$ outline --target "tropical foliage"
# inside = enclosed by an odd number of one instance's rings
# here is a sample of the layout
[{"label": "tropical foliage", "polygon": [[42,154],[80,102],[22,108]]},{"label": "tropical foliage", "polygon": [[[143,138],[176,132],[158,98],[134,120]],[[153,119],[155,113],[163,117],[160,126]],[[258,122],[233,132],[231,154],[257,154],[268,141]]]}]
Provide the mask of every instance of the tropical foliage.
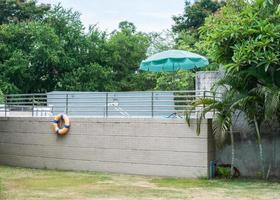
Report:
[{"label": "tropical foliage", "polygon": [[44,4],[40,5],[36,5],[36,1],[16,0],[18,1],[12,0],[1,0],[0,3],[0,8],[1,12],[0,17],[0,24],[15,22],[15,23],[23,21],[35,20],[42,19],[44,15],[50,8],[49,6]]},{"label": "tropical foliage", "polygon": [[215,93],[217,92],[210,93],[210,97],[200,98],[194,101],[191,106],[186,113],[186,121],[190,127],[190,121],[194,113],[196,113],[196,117],[195,115],[197,125],[197,129],[196,131],[199,136],[201,124],[203,119],[207,117],[213,118],[213,132],[217,146],[222,147],[228,135],[230,138],[232,150],[231,173],[232,177],[234,174],[234,168],[233,170],[235,157],[234,139],[234,135],[233,128],[239,116],[237,113],[235,104],[236,98],[234,94],[230,91],[226,91],[222,96],[221,93]]},{"label": "tropical foliage", "polygon": [[0,28],[0,89],[5,93],[20,93],[43,92],[57,90],[102,91],[152,90],[157,89],[167,90],[172,89],[194,89],[194,72],[178,72],[175,77],[176,83],[171,84],[173,73],[166,73],[153,74],[142,72],[137,72],[140,62],[148,56],[161,51],[174,48],[192,51],[204,54],[206,53],[197,47],[199,33],[198,29],[204,22],[205,18],[218,10],[224,4],[208,0],[204,0],[191,4],[186,1],[184,14],[173,17],[175,24],[172,31],[165,31],[161,33],[145,33],[139,32],[134,24],[126,21],[120,22],[118,29],[110,33],[99,30],[97,26],[91,26],[87,32],[80,19],[80,14],[72,10],[64,9],[61,5],[51,6],[37,3],[33,0],[2,0],[0,4]]},{"label": "tropical foliage", "polygon": [[[230,121],[234,119],[233,113],[240,112],[244,113],[248,122],[255,129],[257,142],[259,147],[259,153],[261,169],[263,177],[265,177],[265,171],[262,141],[262,125],[266,122],[270,123],[274,120],[280,120],[280,97],[279,93],[280,85],[280,63],[279,58],[280,28],[279,3],[272,1],[258,1],[250,2],[242,1],[228,1],[226,6],[214,15],[207,18],[205,24],[200,29],[200,45],[206,49],[209,56],[215,61],[221,63],[225,66],[226,72],[225,77],[216,84],[222,86],[227,89],[226,96],[230,94],[231,103],[222,99],[218,104],[225,106],[227,113],[232,113],[229,116]],[[221,114],[225,113],[223,109],[217,109],[217,102],[210,102],[210,105],[202,111],[202,115],[213,107],[218,111],[216,118],[221,126],[225,127],[228,132],[233,122],[229,122],[219,120]],[[204,105],[206,100],[196,100]]]},{"label": "tropical foliage", "polygon": [[[166,31],[162,33],[144,33],[137,31],[137,27],[133,23],[125,21],[120,22],[118,29],[110,33],[99,30],[97,26],[91,26],[88,32],[82,24],[79,13],[72,10],[65,9],[59,5],[51,7],[49,5],[39,4],[34,0],[5,0],[0,3],[1,10],[0,17],[0,89],[5,93],[26,93],[43,92],[55,90],[103,91],[121,91],[136,90],[171,89],[170,82],[172,78],[172,74],[153,74],[142,72],[137,72],[140,62],[148,56],[154,53],[173,48],[186,49],[197,42],[197,38],[190,40],[184,36],[183,32],[189,31],[189,27],[180,28],[181,36],[175,37],[178,32]],[[193,72],[179,72],[176,76],[176,84],[172,84],[172,89],[193,89]],[[176,26],[180,26],[181,21],[175,20]],[[190,12],[183,15],[186,16],[191,16]],[[189,9],[193,7],[188,4]]]},{"label": "tropical foliage", "polygon": [[[151,80],[140,74],[136,74],[139,64],[146,56],[147,49],[150,43],[150,37],[146,34],[138,32],[133,24],[128,22],[121,22],[118,30],[111,33],[103,32],[92,26],[87,34],[80,19],[80,14],[71,10],[66,10],[59,5],[49,9],[49,7],[41,5],[36,5],[34,1],[6,1],[6,4],[1,4],[4,10],[10,11],[1,15],[3,23],[0,27],[0,38],[1,42],[0,49],[0,78],[1,82],[0,89],[6,93],[13,93],[18,92],[22,93],[43,92],[55,90],[106,91],[117,91],[133,90],[141,88],[145,90],[149,89],[153,89],[156,83],[155,77],[151,85],[146,84],[146,79]],[[18,20],[10,20],[12,15]],[[22,9],[16,11],[10,10],[13,8]],[[13,12],[20,13],[17,17]],[[34,17],[37,13],[38,17]],[[142,79],[138,78],[139,75]]]},{"label": "tropical foliage", "polygon": [[175,24],[173,27],[173,31],[178,32],[186,31],[187,30],[192,32],[196,32],[198,28],[202,26],[204,24],[205,18],[214,13],[225,3],[221,2],[215,1],[209,0],[199,0],[201,1],[196,1],[192,5],[190,1],[185,1],[185,4],[184,13],[180,15],[172,17],[175,22]]}]

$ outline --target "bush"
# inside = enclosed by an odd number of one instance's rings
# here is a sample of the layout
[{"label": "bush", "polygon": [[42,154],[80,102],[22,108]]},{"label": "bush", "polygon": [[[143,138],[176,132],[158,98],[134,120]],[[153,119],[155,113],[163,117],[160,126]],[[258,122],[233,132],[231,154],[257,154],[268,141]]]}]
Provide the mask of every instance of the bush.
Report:
[{"label": "bush", "polygon": [[226,167],[218,166],[217,171],[217,175],[218,177],[223,178],[229,179],[231,176],[231,169],[228,167]]}]

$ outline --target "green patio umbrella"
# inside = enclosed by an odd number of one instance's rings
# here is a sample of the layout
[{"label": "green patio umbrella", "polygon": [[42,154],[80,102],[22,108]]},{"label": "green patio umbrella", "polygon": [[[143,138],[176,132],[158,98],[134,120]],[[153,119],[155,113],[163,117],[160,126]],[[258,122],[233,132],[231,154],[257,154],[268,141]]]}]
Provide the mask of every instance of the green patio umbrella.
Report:
[{"label": "green patio umbrella", "polygon": [[155,72],[175,72],[179,70],[188,70],[205,67],[209,64],[208,59],[200,55],[190,52],[179,50],[167,50],[169,51],[164,51],[151,56],[145,60],[142,61],[140,66],[140,70]]},{"label": "green patio umbrella", "polygon": [[[191,52],[180,50],[167,50],[169,51],[164,51],[153,55],[142,61],[140,66],[140,70],[146,71],[157,72],[173,72],[172,81],[173,84],[174,82],[175,73],[179,70],[190,70],[204,67],[208,65],[209,64],[208,59],[198,54],[193,53]],[[175,86],[174,84],[174,88],[175,90]]]}]

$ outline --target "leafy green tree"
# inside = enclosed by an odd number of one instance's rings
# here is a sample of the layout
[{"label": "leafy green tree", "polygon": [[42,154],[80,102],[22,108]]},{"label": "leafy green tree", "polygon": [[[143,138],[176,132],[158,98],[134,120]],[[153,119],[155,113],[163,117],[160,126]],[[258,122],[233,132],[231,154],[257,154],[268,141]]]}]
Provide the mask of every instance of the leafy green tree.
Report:
[{"label": "leafy green tree", "polygon": [[209,56],[215,61],[224,64],[226,68],[226,75],[221,83],[241,97],[236,102],[236,109],[240,110],[246,114],[248,121],[255,128],[261,164],[263,177],[265,177],[265,172],[262,142],[262,132],[261,127],[264,122],[275,118],[279,118],[280,99],[279,93],[280,82],[279,78],[280,74],[279,50],[280,36],[279,32],[280,28],[279,24],[280,18],[278,11],[279,3],[259,0],[249,3],[245,1],[231,1],[227,2],[227,6],[222,8],[218,14],[207,18],[205,24],[201,29],[201,45],[206,49]]},{"label": "leafy green tree", "polygon": [[[17,1],[12,0],[2,2],[1,6],[5,12],[1,13],[2,21],[0,27],[0,87],[4,93],[20,93],[43,92],[55,90],[96,90],[121,91],[136,90],[169,89],[168,83],[171,76],[148,73],[137,72],[140,62],[146,58],[148,48],[152,46],[161,50],[173,47],[173,34],[166,34],[171,40],[165,41],[167,37],[155,34],[154,35],[138,32],[134,24],[130,22],[124,21],[119,24],[119,29],[109,34],[100,30],[94,26],[90,27],[89,32],[85,33],[84,28],[80,19],[80,13],[65,9],[60,5],[52,7],[36,4],[34,0],[26,1]],[[186,89],[190,86],[189,82],[184,83],[177,80],[176,87]],[[178,76],[185,80],[189,75],[181,75],[179,72]],[[86,77],[87,72],[90,76],[87,80]]]},{"label": "leafy green tree", "polygon": [[35,0],[1,0],[0,3],[0,11],[1,9],[0,18],[0,24],[15,22],[39,20],[43,18],[46,13],[50,8],[50,6],[45,4],[37,5]]},{"label": "leafy green tree", "polygon": [[[150,76],[145,77],[141,74],[136,72],[141,61],[145,58],[147,49],[150,41],[148,35],[136,31],[136,27],[130,22],[121,22],[118,30],[109,35],[99,30],[95,26],[91,27],[88,33],[84,33],[84,28],[80,19],[80,13],[62,8],[60,4],[51,9],[45,12],[42,18],[38,17],[39,20],[31,18],[13,23],[4,24],[0,25],[0,73],[1,83],[0,88],[6,93],[20,93],[43,92],[55,90],[95,90],[99,91],[104,90],[111,91],[149,89],[154,88],[156,80]],[[24,6],[32,11],[34,4],[30,4],[26,2]],[[91,76],[86,79],[86,73]],[[12,12],[8,6],[9,13]]]},{"label": "leafy green tree", "polygon": [[[0,38],[3,43],[1,46],[0,66],[1,72],[0,76],[2,81],[9,83],[12,87],[4,88],[0,88],[5,92],[23,92],[23,93],[48,91],[55,86],[55,82],[59,77],[59,64],[60,58],[63,54],[63,50],[59,42],[59,39],[51,27],[40,22],[31,22],[25,23],[1,25],[0,34]],[[13,90],[6,90],[11,89]]]},{"label": "leafy green tree", "polygon": [[191,71],[185,71],[181,70],[173,74],[174,73],[159,73],[157,79],[157,81],[155,89],[158,90],[194,90],[194,83],[195,73],[194,73]]},{"label": "leafy green tree", "polygon": [[157,33],[159,32],[153,32],[149,34],[150,42],[149,46],[147,50],[147,56],[151,56],[157,53],[175,48],[175,37],[174,33],[168,30]]},{"label": "leafy green tree", "polygon": [[59,4],[49,11],[43,22],[53,28],[54,32],[58,36],[60,44],[64,51],[64,56],[60,57],[60,66],[63,71],[68,72],[85,65],[89,63],[89,61],[88,52],[90,48],[90,44],[84,32],[84,28],[82,23],[80,19],[80,14],[69,9],[65,9]]},{"label": "leafy green tree", "polygon": [[[257,72],[251,75],[249,78],[254,77],[263,83],[267,81],[280,86],[280,80],[276,78],[280,76],[279,67],[279,35],[279,22],[280,18],[279,15],[272,11],[264,15],[266,9],[262,5],[254,4],[246,4],[242,3],[242,11],[232,6],[227,6],[226,8],[222,9],[219,15],[209,17],[206,21],[206,25],[201,28],[202,42],[209,56],[213,59],[227,66],[227,68],[237,71],[250,70]],[[257,86],[255,81],[252,86],[253,87]]]},{"label": "leafy green tree", "polygon": [[[96,84],[96,79],[88,79],[95,82],[83,84],[87,87],[83,89],[75,82],[85,81],[82,74],[88,69],[90,74],[100,71],[100,75],[96,74],[94,75],[100,78],[100,82],[103,80],[101,75],[104,75],[106,68],[102,71],[92,63],[99,63],[105,66],[106,62],[103,55],[107,54],[106,39],[103,33],[96,30],[91,30],[87,36],[83,31],[83,27],[79,18],[79,14],[62,8],[61,6],[56,6],[46,15],[43,21],[33,21],[5,24],[1,25],[0,34],[1,43],[0,48],[1,52],[0,57],[0,67],[1,71],[0,76],[3,84],[0,87],[5,93],[12,93],[19,92],[23,93],[51,91],[57,89],[74,89],[79,90],[93,89],[100,90],[100,85]],[[74,82],[65,81],[66,77]],[[77,77],[70,79],[70,74]],[[82,80],[77,80],[78,76]]]},{"label": "leafy green tree", "polygon": [[130,84],[134,81],[132,78],[133,74],[138,70],[140,62],[145,59],[147,50],[149,46],[149,37],[145,34],[138,32],[134,31],[134,26],[126,22],[121,22],[119,30],[112,33],[112,34],[108,40],[108,65],[112,67],[114,75],[114,80],[120,91],[127,91],[131,90]]},{"label": "leafy green tree", "polygon": [[135,33],[136,31],[136,26],[131,22],[125,21],[123,21],[119,23],[119,29],[123,32],[127,32],[128,34],[131,33]]},{"label": "leafy green tree", "polygon": [[112,81],[112,75],[111,70],[112,69],[103,67],[97,64],[89,64],[89,65],[75,69],[73,72],[67,73],[59,83],[59,85],[62,85],[64,90],[73,91],[111,91],[115,90],[114,85]]},{"label": "leafy green tree", "polygon": [[185,9],[183,14],[178,16],[174,16],[173,19],[175,21],[175,25],[173,27],[173,31],[176,32],[180,32],[189,30],[194,31],[196,32],[198,28],[202,26],[204,23],[205,18],[214,13],[225,3],[217,1],[209,0],[203,0],[195,1],[192,5],[189,0],[185,1]]},{"label": "leafy green tree", "polygon": [[196,45],[196,44],[198,41],[198,40],[195,36],[195,34],[192,34],[190,31],[186,30],[178,33],[176,39],[176,49],[186,50],[188,51],[200,53],[197,48]]},{"label": "leafy green tree", "polygon": [[133,73],[130,77],[130,81],[129,82],[130,86],[129,86],[131,91],[145,91],[149,90],[150,91],[155,89],[156,87],[157,77],[155,73],[145,72],[135,72],[137,73]]},{"label": "leafy green tree", "polygon": [[[86,65],[89,58],[87,57],[88,53],[89,45],[87,45],[87,39],[84,34],[82,24],[77,13],[61,8],[61,6],[55,6],[52,10],[47,12],[42,20],[36,21],[29,20],[24,22],[4,24],[0,26],[0,39],[2,42],[0,46],[1,53],[0,60],[0,65],[1,71],[0,75],[3,82],[9,84],[2,84],[2,88],[4,92],[22,92],[22,93],[51,91],[58,87],[57,85],[66,73],[81,66]],[[24,4],[24,6],[28,6],[32,7],[33,4]]]},{"label": "leafy green tree", "polygon": [[109,51],[108,38],[108,34],[105,32],[100,30],[95,26],[91,26],[89,30],[89,32],[86,36],[87,40],[88,49],[87,51],[88,57],[86,62],[89,63],[95,61],[93,62],[97,63],[102,66],[111,66],[110,63],[111,57],[110,59]]},{"label": "leafy green tree", "polygon": [[[172,29],[176,36],[175,39],[176,44],[174,48],[193,52],[203,55],[206,55],[206,51],[202,46],[202,48],[198,45],[199,39],[199,33],[198,29],[204,24],[205,18],[214,14],[218,12],[221,7],[225,5],[224,1],[203,0],[199,0],[192,3],[189,1],[185,1],[185,6],[184,13],[180,15],[172,17],[176,24],[172,28]],[[219,68],[219,64],[210,60],[211,65],[210,69],[215,70]]]}]

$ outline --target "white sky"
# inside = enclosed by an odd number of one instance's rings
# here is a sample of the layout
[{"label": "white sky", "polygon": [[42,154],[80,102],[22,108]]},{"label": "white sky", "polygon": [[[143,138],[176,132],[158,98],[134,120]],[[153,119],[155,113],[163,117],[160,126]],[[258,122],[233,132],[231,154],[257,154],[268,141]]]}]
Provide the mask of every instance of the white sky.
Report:
[{"label": "white sky", "polygon": [[183,12],[184,8],[184,4],[185,0],[38,0],[39,3],[43,3],[56,4],[61,3],[63,7],[70,8],[81,13],[81,19],[86,28],[90,25],[97,24],[100,29],[104,30],[111,31],[117,28],[120,21],[126,20],[132,22],[136,25],[138,31],[150,32],[155,31],[161,31],[166,29],[170,29],[173,23],[172,16],[177,15]]}]

